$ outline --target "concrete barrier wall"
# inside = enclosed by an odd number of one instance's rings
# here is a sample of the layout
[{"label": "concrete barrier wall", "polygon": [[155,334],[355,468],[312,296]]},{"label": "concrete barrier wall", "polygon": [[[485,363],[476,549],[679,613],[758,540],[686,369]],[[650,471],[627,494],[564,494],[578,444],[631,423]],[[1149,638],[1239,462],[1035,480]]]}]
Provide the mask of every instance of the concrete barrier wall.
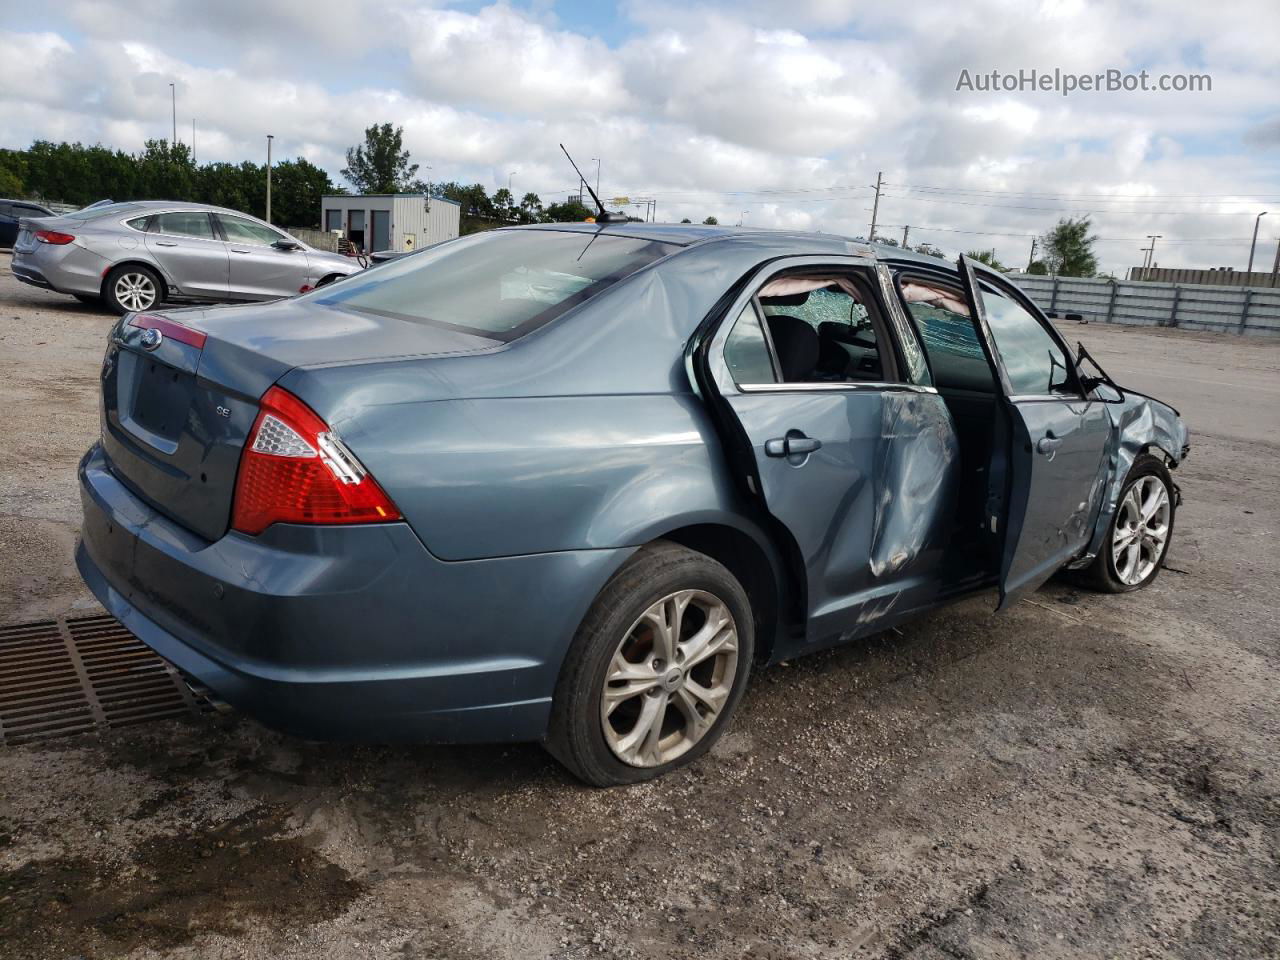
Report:
[{"label": "concrete barrier wall", "polygon": [[1058,315],[1079,314],[1084,320],[1137,325],[1146,325],[1280,337],[1280,287],[1236,287],[1108,280],[1011,274],[1011,278],[1028,293],[1044,311]]}]

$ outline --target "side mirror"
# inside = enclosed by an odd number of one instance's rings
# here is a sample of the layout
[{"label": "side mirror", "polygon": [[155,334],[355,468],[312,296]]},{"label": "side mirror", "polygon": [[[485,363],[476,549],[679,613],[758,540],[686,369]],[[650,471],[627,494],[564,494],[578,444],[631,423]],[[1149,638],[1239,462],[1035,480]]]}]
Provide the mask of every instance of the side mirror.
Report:
[{"label": "side mirror", "polygon": [[291,252],[296,250],[301,249],[301,245],[293,240],[286,239],[282,239],[274,242],[272,246],[276,249],[287,252]]}]

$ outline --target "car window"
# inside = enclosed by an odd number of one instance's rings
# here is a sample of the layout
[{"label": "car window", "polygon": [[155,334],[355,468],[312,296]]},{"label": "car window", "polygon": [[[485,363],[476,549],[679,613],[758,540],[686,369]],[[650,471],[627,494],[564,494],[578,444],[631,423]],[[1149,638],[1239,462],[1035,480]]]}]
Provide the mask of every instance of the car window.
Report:
[{"label": "car window", "polygon": [[749,303],[739,316],[724,345],[724,357],[736,383],[744,385],[776,382],[776,377],[759,317],[753,304]]},{"label": "car window", "polygon": [[7,216],[12,215],[12,206],[6,202],[0,201],[0,216]]},{"label": "car window", "polygon": [[994,375],[981,345],[962,292],[916,279],[904,278],[901,289],[911,315],[928,351],[935,385],[943,389],[960,389],[988,393],[995,392]]},{"label": "car window", "polygon": [[221,214],[217,214],[218,219],[229,242],[262,245],[270,245],[280,240],[285,239],[284,235],[266,226],[244,218]]},{"label": "car window", "polygon": [[982,293],[984,310],[996,350],[999,354],[1009,379],[1013,395],[1044,395],[1071,391],[1071,382],[1065,353],[1036,317],[1011,299],[985,289]]},{"label": "car window", "polygon": [[824,277],[783,277],[771,281],[760,291],[759,298],[784,382],[830,382],[883,381],[886,376],[880,337],[859,289],[849,279]]},{"label": "car window", "polygon": [[213,232],[207,213],[200,211],[181,211],[159,214],[154,232],[175,236],[184,236],[209,239],[213,239]]},{"label": "car window", "polygon": [[146,232],[149,220],[151,219],[148,215],[127,220],[126,225],[140,232]]},{"label": "car window", "polygon": [[680,248],[656,241],[598,233],[542,230],[506,230],[480,233],[453,240],[385,264],[301,298],[408,321],[440,325],[500,341],[510,341],[528,333],[649,264]]}]

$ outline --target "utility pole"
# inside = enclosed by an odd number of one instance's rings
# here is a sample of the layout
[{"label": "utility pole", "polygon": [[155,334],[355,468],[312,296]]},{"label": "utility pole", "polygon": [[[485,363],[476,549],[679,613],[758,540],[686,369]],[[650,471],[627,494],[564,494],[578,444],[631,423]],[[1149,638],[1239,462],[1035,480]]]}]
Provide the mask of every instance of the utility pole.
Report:
[{"label": "utility pole", "polygon": [[1145,271],[1151,269],[1154,265],[1154,253],[1155,241],[1163,237],[1161,235],[1146,235],[1151,242],[1148,252],[1148,256],[1144,268],[1144,280],[1147,279]]},{"label": "utility pole", "polygon": [[172,123],[172,133],[171,148],[176,145],[177,141],[176,132],[176,89],[175,84],[171,82],[169,85],[171,89]]},{"label": "utility pole", "polygon": [[1030,272],[1034,263],[1036,249],[1038,242],[1038,238],[1032,237],[1031,246],[1027,269],[1028,274]]},{"label": "utility pole", "polygon": [[196,123],[194,117],[192,120],[192,135],[191,154],[192,164],[195,165],[196,137]]},{"label": "utility pole", "polygon": [[876,184],[874,185],[875,195],[872,212],[869,241],[874,242],[879,200],[883,183],[882,178],[882,172],[878,172]]},{"label": "utility pole", "polygon": [[903,234],[902,238],[901,245],[903,249],[907,248],[907,241],[909,230],[909,225],[903,225]]},{"label": "utility pole", "polygon": [[271,156],[273,135],[267,135],[267,153],[266,186],[266,213],[265,220],[269,225],[271,222],[271,193],[272,181],[271,177],[272,163]]},{"label": "utility pole", "polygon": [[1246,273],[1251,274],[1253,264],[1259,226],[1261,217],[1267,215],[1267,211],[1263,211],[1256,216],[1253,232],[1247,269]]}]

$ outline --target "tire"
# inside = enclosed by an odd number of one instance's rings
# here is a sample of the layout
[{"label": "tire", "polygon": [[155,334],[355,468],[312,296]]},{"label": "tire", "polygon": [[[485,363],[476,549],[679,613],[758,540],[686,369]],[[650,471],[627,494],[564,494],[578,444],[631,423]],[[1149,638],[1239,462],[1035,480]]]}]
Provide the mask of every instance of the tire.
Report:
[{"label": "tire", "polygon": [[[1153,582],[1163,565],[1172,541],[1177,502],[1176,489],[1166,465],[1158,458],[1144,453],[1137,459],[1126,478],[1116,510],[1109,525],[1103,545],[1094,561],[1085,569],[1083,579],[1086,584],[1102,592],[1121,593],[1141,589]],[[1157,489],[1156,484],[1162,487],[1166,507],[1158,509],[1150,520],[1142,519],[1140,507],[1144,494],[1148,496]],[[1123,527],[1137,529],[1137,561],[1133,549],[1120,549],[1117,533]],[[1138,488],[1138,507],[1129,499]]]},{"label": "tire", "polygon": [[[723,734],[745,690],[754,652],[754,622],[747,594],[729,571],[710,557],[664,540],[642,547],[602,589],[581,624],[568,651],[554,695],[546,748],[583,782],[600,787],[636,783],[659,776],[702,757]],[[658,622],[680,624],[673,655],[663,656],[664,646]],[[609,679],[610,672],[630,674],[626,680]],[[606,714],[606,688],[610,707]]]},{"label": "tire", "polygon": [[152,268],[137,264],[127,264],[116,267],[108,273],[103,286],[103,297],[108,306],[118,314],[146,311],[160,306],[164,299],[165,287],[159,275]]}]

